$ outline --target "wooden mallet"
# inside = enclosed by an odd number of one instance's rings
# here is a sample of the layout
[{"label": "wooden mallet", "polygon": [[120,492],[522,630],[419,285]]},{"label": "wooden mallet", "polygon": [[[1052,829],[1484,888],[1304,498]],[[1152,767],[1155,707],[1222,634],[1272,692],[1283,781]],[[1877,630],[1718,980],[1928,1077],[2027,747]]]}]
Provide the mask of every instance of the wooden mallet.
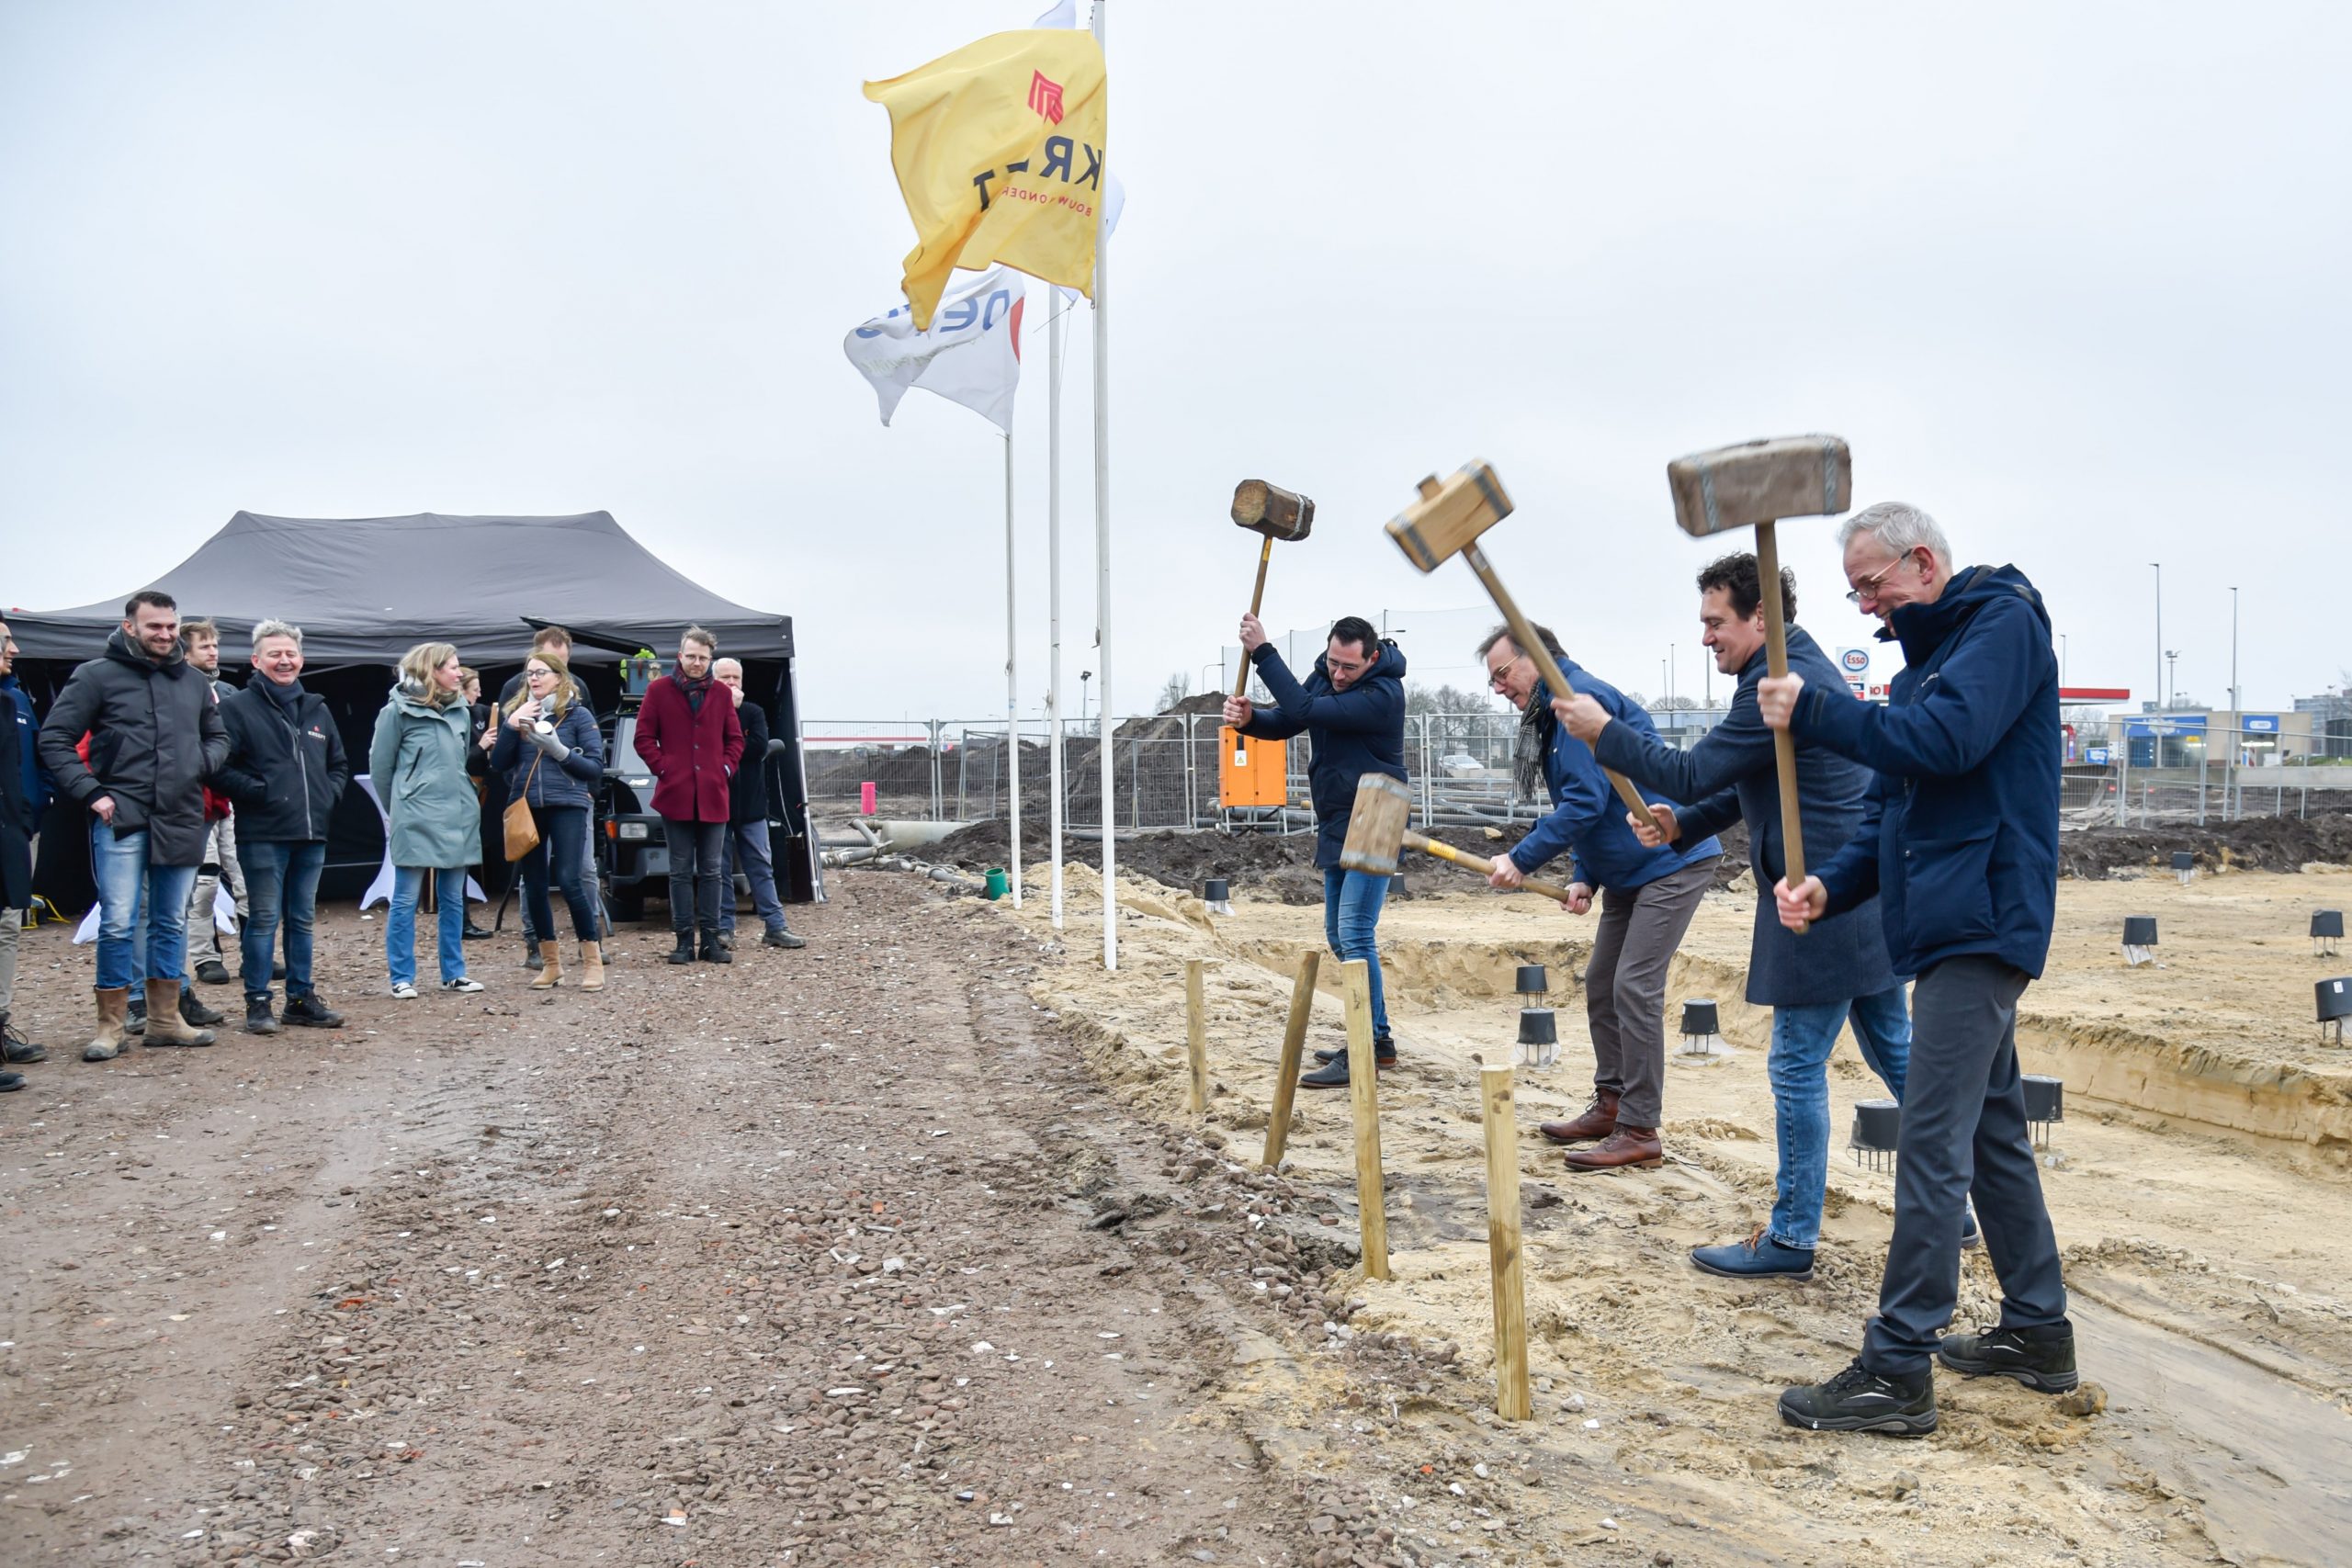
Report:
[{"label": "wooden mallet", "polygon": [[[1504,618],[1514,644],[1533,661],[1554,697],[1574,696],[1574,689],[1492,568],[1478,541],[1481,535],[1511,513],[1513,506],[1489,465],[1474,460],[1442,483],[1433,474],[1419,481],[1420,501],[1385,525],[1386,530],[1414,567],[1426,574],[1457,553],[1470,565]],[[1629,810],[1658,821],[1657,813],[1627,777],[1612,770],[1603,771]]]},{"label": "wooden mallet", "polygon": [[[1296,542],[1305,540],[1310,533],[1315,512],[1313,500],[1259,479],[1246,479],[1237,486],[1229,514],[1236,525],[1263,535],[1250,610],[1252,618],[1259,616],[1272,546],[1276,541]],[[1245,694],[1250,671],[1250,660],[1245,649],[1232,694],[1237,701]],[[1235,753],[1236,766],[1246,765],[1247,739],[1237,732]]]},{"label": "wooden mallet", "polygon": [[[1850,505],[1850,454],[1846,441],[1834,435],[1811,434],[1749,441],[1669,462],[1668,472],[1679,525],[1689,535],[1702,538],[1748,525],[1755,528],[1759,591],[1765,614],[1769,673],[1775,679],[1788,674],[1786,637],[1775,525],[1781,518],[1844,513]],[[1793,737],[1785,729],[1774,731],[1786,881],[1793,888],[1806,878]]]},{"label": "wooden mallet", "polygon": [[[1493,862],[1429,838],[1407,827],[1410,809],[1410,792],[1407,784],[1384,773],[1368,773],[1361,776],[1340,859],[1342,869],[1385,876],[1396,874],[1402,849],[1414,849],[1486,874],[1492,873]],[[1521,889],[1565,902],[1571,897],[1566,888],[1528,877],[1521,884]]]}]

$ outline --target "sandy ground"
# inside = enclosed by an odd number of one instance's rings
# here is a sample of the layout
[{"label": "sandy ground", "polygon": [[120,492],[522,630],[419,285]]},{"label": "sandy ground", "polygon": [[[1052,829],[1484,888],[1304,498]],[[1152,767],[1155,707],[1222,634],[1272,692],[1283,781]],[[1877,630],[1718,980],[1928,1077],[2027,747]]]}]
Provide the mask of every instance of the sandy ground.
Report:
[{"label": "sandy ground", "polygon": [[[1858,1167],[1842,1149],[1852,1101],[1883,1092],[1846,1041],[1831,1066],[1837,1134],[1824,1246],[1812,1283],[1742,1285],[1692,1270],[1687,1247],[1743,1235],[1770,1211],[1773,1154],[1763,1013],[1738,1002],[1753,900],[1738,891],[1709,895],[1672,974],[1671,997],[1720,1000],[1728,1050],[1707,1061],[1676,1057],[1669,1073],[1663,1170],[1571,1177],[1532,1131],[1535,1121],[1582,1106],[1591,1063],[1577,986],[1590,928],[1544,901],[1464,892],[1394,906],[1382,925],[1388,1001],[1405,1065],[1380,1081],[1392,1281],[1349,1280],[1354,1334],[1455,1342],[1469,1379],[1379,1408],[1357,1468],[1388,1466],[1372,1495],[1416,1549],[1447,1558],[1483,1540],[1510,1559],[1641,1562],[2002,1564],[2334,1563],[2352,1556],[2352,1235],[2346,1229],[2352,1052],[2319,1043],[2312,983],[2352,965],[2312,955],[2308,912],[2352,902],[2352,875],[2307,874],[2239,874],[2064,884],[2052,973],[2024,998],[2026,1069],[2064,1077],[2068,1109],[2045,1157],[2044,1181],[2065,1256],[2086,1377],[2106,1396],[2104,1413],[2076,1413],[2004,1381],[1942,1380],[1943,1427],[1923,1443],[1799,1434],[1777,1420],[1777,1389],[1833,1372],[1858,1345],[1891,1221],[1892,1176]],[[1253,900],[1214,920],[1195,900],[1156,885],[1124,886],[1119,972],[1101,971],[1099,881],[1072,869],[1066,953],[1030,988],[1076,1027],[1100,1076],[1138,1112],[1183,1124],[1182,962],[1206,958],[1207,1033],[1215,1090],[1206,1123],[1246,1157],[1262,1145],[1283,1016],[1297,956],[1320,941],[1316,912]],[[1516,1021],[1513,966],[1550,964],[1563,1049],[1555,1069],[1518,1076],[1536,1421],[1505,1426],[1476,1407],[1492,1367],[1477,1064],[1508,1059]],[[1284,1172],[1352,1208],[1352,1141],[1345,1097],[1301,1091]],[[2124,914],[2159,917],[2159,963],[2127,968],[2119,947]],[[1989,1320],[1997,1289],[1981,1254],[1968,1255],[1961,1315]],[[1310,1044],[1340,1044],[1340,1014],[1328,962]],[[1485,1466],[1464,1496],[1446,1490],[1450,1453]],[[1049,935],[1043,898],[1010,919]]]}]

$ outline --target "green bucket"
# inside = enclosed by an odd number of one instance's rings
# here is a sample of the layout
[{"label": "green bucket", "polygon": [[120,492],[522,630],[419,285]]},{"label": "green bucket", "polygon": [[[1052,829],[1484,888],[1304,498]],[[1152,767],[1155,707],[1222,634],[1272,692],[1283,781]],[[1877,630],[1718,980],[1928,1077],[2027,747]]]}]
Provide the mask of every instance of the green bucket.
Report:
[{"label": "green bucket", "polygon": [[986,897],[991,900],[1004,897],[1009,890],[1009,880],[1006,869],[1000,867],[991,867],[986,873]]}]

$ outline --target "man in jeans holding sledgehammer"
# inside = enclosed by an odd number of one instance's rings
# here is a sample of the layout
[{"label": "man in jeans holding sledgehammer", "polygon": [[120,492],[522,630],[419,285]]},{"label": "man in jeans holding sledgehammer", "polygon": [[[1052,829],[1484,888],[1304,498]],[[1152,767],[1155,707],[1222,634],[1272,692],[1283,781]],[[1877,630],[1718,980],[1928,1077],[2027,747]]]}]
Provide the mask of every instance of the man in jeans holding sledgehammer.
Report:
[{"label": "man in jeans holding sledgehammer", "polygon": [[[1937,1427],[1932,1363],[1972,1376],[1994,1372],[2053,1393],[2076,1386],[2075,1347],[2057,1249],[2029,1134],[2015,1038],[2018,998],[2045,964],[2054,921],[2062,738],[2049,616],[2035,588],[2014,567],[1954,569],[1950,547],[1932,517],[1906,504],[1883,503],[1852,515],[1839,533],[1851,600],[1886,623],[1879,637],[1900,643],[1906,663],[1884,708],[1791,675],[1758,682],[1758,706],[1767,726],[1862,762],[1876,772],[1862,829],[1830,862],[1792,889],[1784,877],[1775,887],[1778,917],[1792,931],[1877,897],[1894,969],[1914,976],[1913,1042],[1896,1164],[1895,1211],[1877,1316],[1868,1322],[1860,1356],[1826,1383],[1786,1389],[1780,1402],[1784,1421],[1814,1429],[1926,1434]],[[1999,1325],[1983,1335],[1943,1335],[1956,1305],[1962,1214],[1971,1197],[2004,1296]]]}]

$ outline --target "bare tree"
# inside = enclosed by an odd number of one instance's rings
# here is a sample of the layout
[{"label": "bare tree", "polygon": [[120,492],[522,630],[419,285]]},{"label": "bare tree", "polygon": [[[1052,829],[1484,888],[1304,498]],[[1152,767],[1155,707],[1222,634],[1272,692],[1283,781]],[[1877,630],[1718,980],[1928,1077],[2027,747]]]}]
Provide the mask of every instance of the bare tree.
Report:
[{"label": "bare tree", "polygon": [[1157,714],[1164,714],[1173,711],[1183,699],[1190,694],[1190,673],[1180,672],[1170,675],[1161,687],[1153,710]]}]

